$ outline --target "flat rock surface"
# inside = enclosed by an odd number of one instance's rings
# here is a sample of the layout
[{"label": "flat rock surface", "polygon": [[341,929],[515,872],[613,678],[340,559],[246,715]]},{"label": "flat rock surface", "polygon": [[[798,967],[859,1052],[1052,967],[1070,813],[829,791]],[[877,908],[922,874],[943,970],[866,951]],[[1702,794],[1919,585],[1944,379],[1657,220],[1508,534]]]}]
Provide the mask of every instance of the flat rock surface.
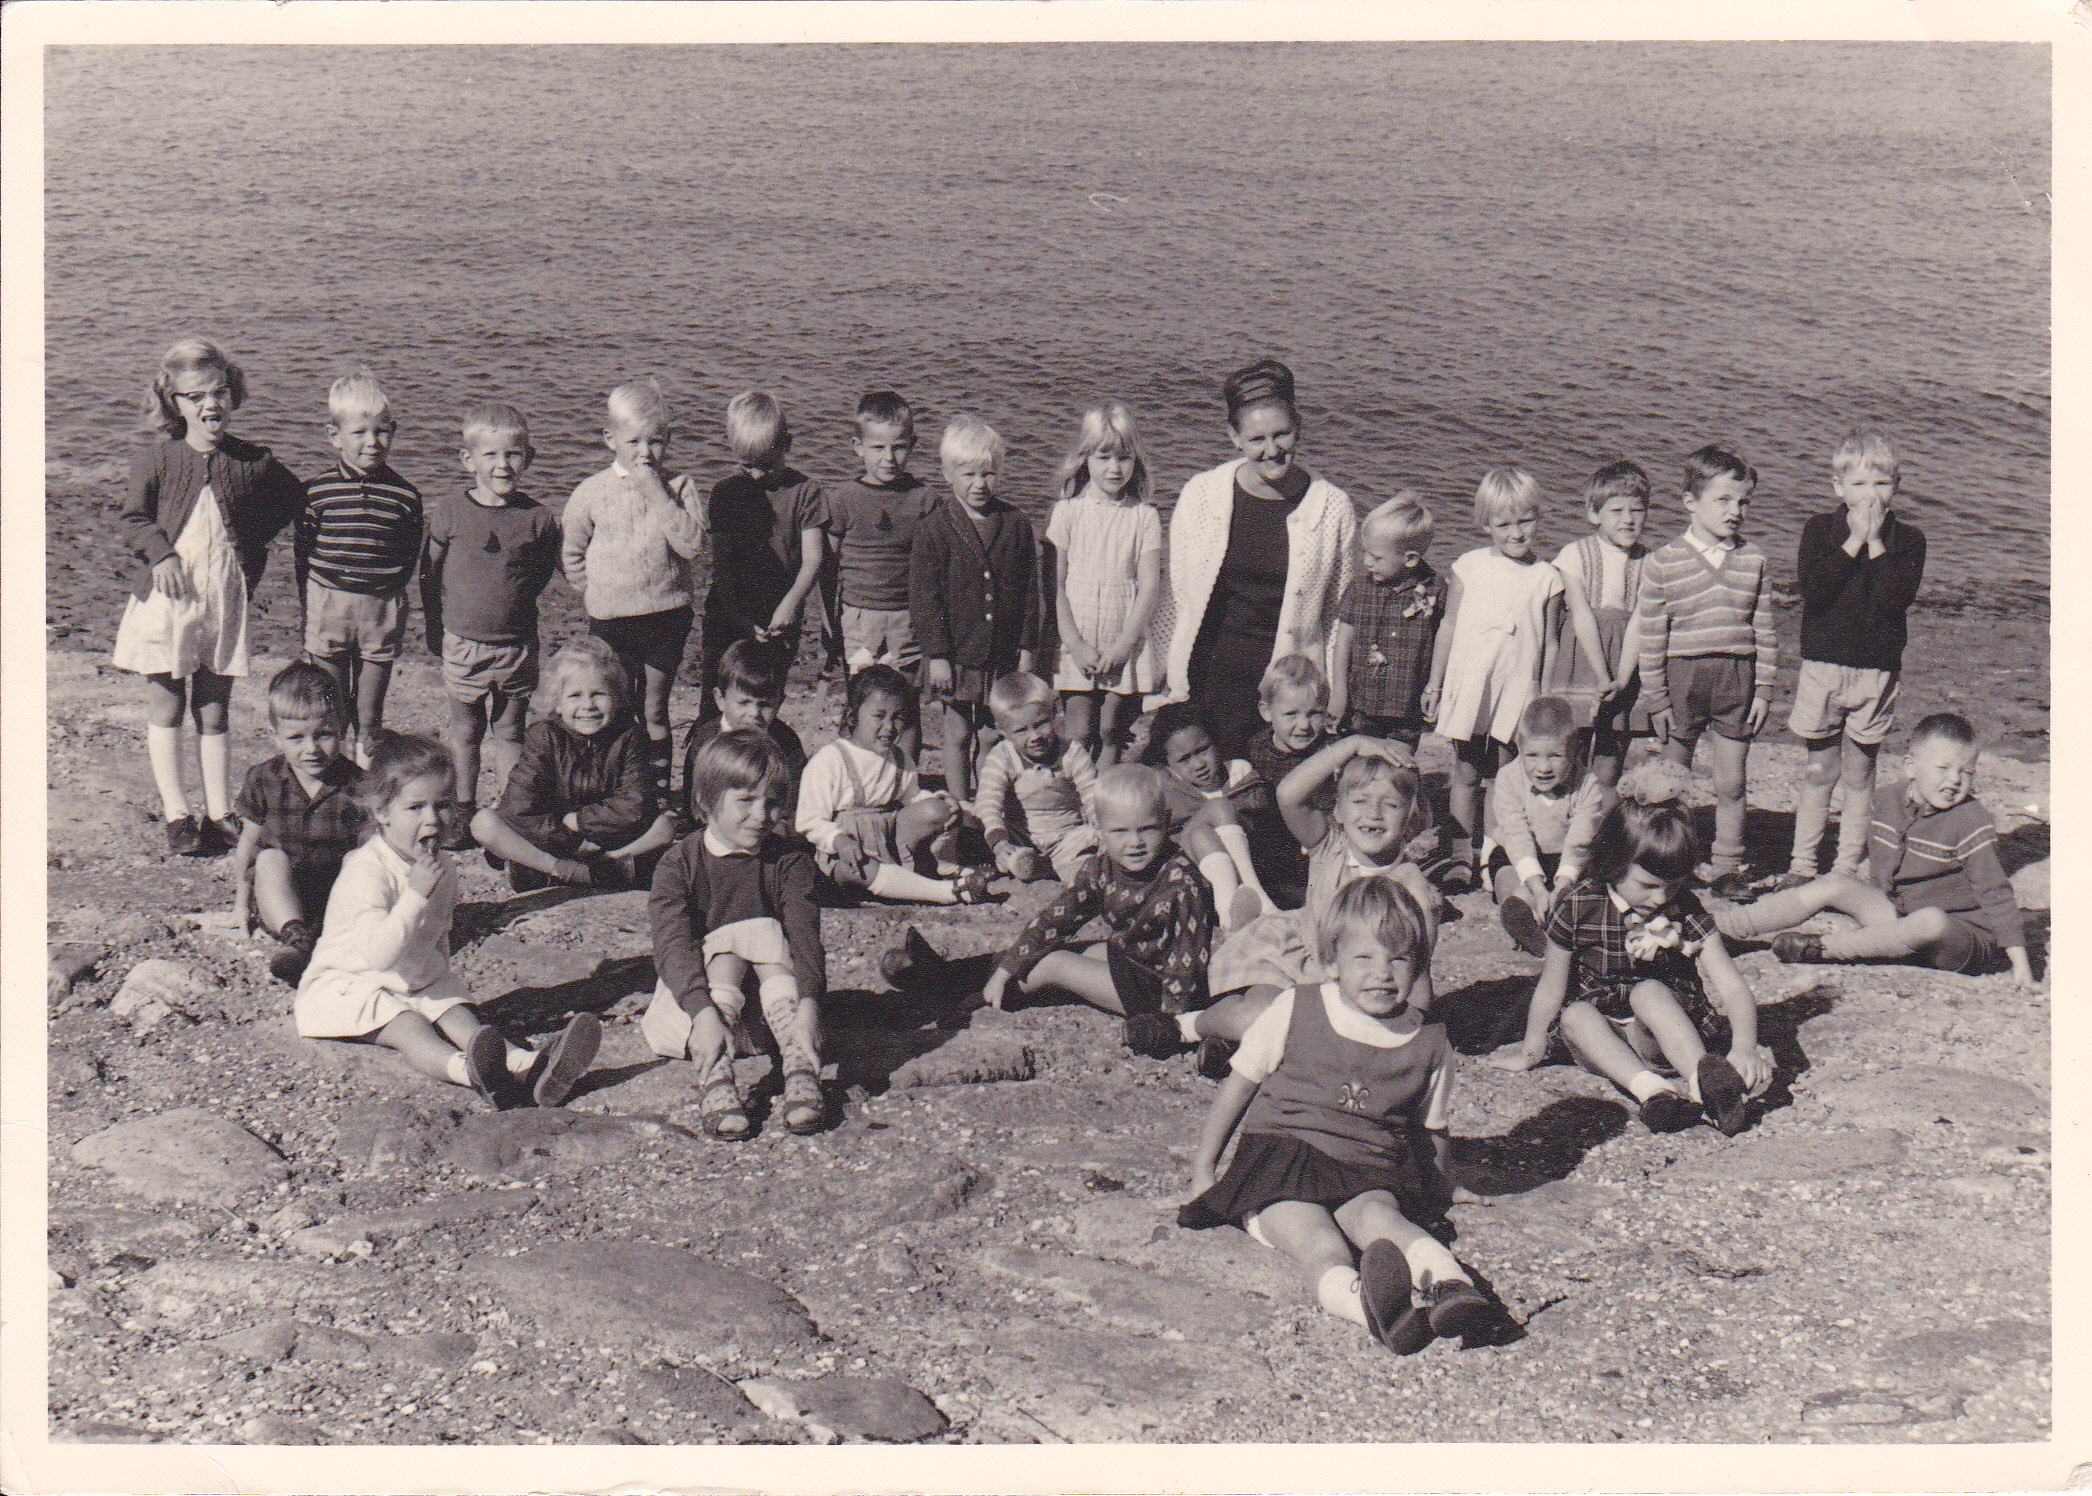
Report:
[{"label": "flat rock surface", "polygon": [[[735,1146],[702,1136],[690,1065],[650,1055],[636,1023],[655,982],[644,892],[512,894],[478,859],[464,858],[453,960],[488,1020],[520,1042],[540,1042],[579,1010],[604,1019],[600,1056],[563,1111],[492,1112],[376,1045],[298,1039],[264,943],[210,920],[231,902],[222,866],[166,856],[138,735],[136,684],[83,655],[52,655],[50,940],[108,947],[50,1000],[50,1436],[57,1441],[322,1444],[801,1443],[860,1438],[985,1443],[1115,1440],[1985,1443],[2050,1437],[2049,994],[1903,966],[1783,966],[1755,942],[1738,954],[1780,1074],[1743,1135],[1646,1133],[1611,1088],[1560,1062],[1514,1077],[1480,1059],[1538,971],[1507,942],[1486,894],[1452,900],[1433,974],[1461,1064],[1451,1122],[1460,1177],[1494,1203],[1452,1211],[1452,1249],[1505,1314],[1500,1338],[1397,1359],[1319,1309],[1303,1272],[1234,1228],[1182,1231],[1173,1213],[1214,1088],[1190,1064],[1129,1055],[1117,1019],[1072,1004],[971,1012],[961,999],[1056,886],[996,884],[999,906],[828,909],[827,1127],[797,1138],[777,1124],[775,1061],[759,1051],[736,1063],[757,1131]],[[1981,780],[2046,968],[2047,764],[1985,755]],[[1762,872],[1782,865],[1800,753],[1772,734],[1752,749],[1749,846]],[[139,1027],[111,1010],[125,977],[152,960],[180,968],[189,1015]],[[945,990],[893,993],[877,959],[912,924],[955,963]],[[397,667],[387,718],[404,731],[440,731],[445,711],[433,662],[415,653]],[[267,757],[265,680],[283,661],[261,656],[233,695],[235,770]],[[832,735],[841,692],[799,676],[785,710],[811,747]],[[1953,703],[1913,674],[1904,683],[1908,719]],[[1994,619],[1974,619],[1948,642],[1979,664]],[[1426,782],[1442,795],[1448,754],[1426,739]]]}]

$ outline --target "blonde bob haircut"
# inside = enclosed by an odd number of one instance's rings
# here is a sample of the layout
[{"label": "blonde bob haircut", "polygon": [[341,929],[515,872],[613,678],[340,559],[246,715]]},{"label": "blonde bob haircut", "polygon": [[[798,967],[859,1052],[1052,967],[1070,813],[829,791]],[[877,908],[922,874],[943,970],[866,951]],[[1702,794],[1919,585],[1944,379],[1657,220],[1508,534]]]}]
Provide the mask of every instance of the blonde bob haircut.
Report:
[{"label": "blonde bob haircut", "polygon": [[392,413],[388,398],[373,374],[366,368],[359,368],[334,380],[328,391],[328,405],[330,420],[337,425],[359,415],[378,416],[390,420]]},{"label": "blonde bob haircut", "polygon": [[1071,499],[1081,495],[1089,481],[1087,466],[1091,456],[1100,453],[1129,457],[1134,471],[1119,496],[1123,501],[1142,502],[1149,497],[1151,489],[1150,469],[1134,412],[1121,401],[1111,400],[1090,408],[1083,414],[1076,439],[1057,468],[1056,490],[1060,498]]},{"label": "blonde bob haircut", "polygon": [[1134,810],[1151,811],[1166,817],[1164,784],[1160,774],[1152,768],[1139,763],[1121,763],[1101,771],[1097,777],[1092,797],[1096,814],[1101,824],[1107,806],[1118,811]]},{"label": "blonde bob haircut", "polygon": [[1541,513],[1543,495],[1541,486],[1533,476],[1520,467],[1488,469],[1479,482],[1474,503],[1474,522],[1481,528],[1525,512]]},{"label": "blonde bob haircut", "polygon": [[735,461],[745,466],[755,466],[769,459],[781,460],[791,449],[792,435],[780,403],[767,392],[749,390],[736,395],[727,405],[725,417],[725,429],[729,450]]},{"label": "blonde bob haircut", "polygon": [[963,461],[985,459],[992,461],[999,470],[1007,453],[1004,440],[986,421],[977,416],[962,413],[954,416],[947,422],[941,435],[939,447],[940,461],[947,474]]},{"label": "blonde bob haircut", "polygon": [[1425,919],[1408,890],[1386,876],[1363,876],[1355,879],[1339,890],[1316,931],[1317,955],[1326,968],[1334,963],[1338,941],[1346,930],[1365,933],[1396,959],[1418,964],[1428,959]]}]

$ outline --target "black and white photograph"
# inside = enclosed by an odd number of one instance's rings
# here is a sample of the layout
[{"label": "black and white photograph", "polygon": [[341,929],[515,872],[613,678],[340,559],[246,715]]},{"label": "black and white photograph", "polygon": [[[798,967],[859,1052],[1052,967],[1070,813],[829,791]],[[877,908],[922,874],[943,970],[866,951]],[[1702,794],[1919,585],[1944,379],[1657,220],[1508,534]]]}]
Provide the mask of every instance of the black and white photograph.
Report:
[{"label": "black and white photograph", "polygon": [[[2052,911],[2052,512],[2083,405],[2084,241],[2066,239],[2091,36],[2041,7],[1510,8],[1205,6],[16,5],[6,20],[6,1155],[10,1490],[2046,1488],[2088,1477],[2084,1147]],[[29,1011],[41,917],[47,1001]]]}]

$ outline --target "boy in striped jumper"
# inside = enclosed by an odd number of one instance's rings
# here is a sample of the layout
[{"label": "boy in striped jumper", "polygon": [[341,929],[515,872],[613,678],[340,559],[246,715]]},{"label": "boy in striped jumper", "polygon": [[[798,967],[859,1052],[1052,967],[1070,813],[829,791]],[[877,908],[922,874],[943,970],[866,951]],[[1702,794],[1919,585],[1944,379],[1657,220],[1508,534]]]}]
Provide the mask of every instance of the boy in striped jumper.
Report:
[{"label": "boy in striped jumper", "polygon": [[1647,556],[1641,571],[1640,694],[1667,759],[1688,766],[1703,731],[1711,730],[1716,809],[1710,893],[1730,901],[1749,897],[1749,885],[1743,871],[1746,766],[1750,742],[1767,718],[1777,647],[1765,577],[1765,552],[1739,535],[1757,477],[1755,469],[1734,452],[1709,444],[1687,456],[1683,502],[1690,519],[1686,533]]},{"label": "boy in striped jumper", "polygon": [[1967,973],[1994,971],[2002,952],[2018,988],[2034,989],[2020,911],[1996,850],[1996,821],[1973,794],[1980,747],[1971,724],[1956,713],[1928,715],[1913,730],[1906,754],[1906,782],[1878,788],[1873,799],[1868,883],[1834,872],[1793,890],[1773,893],[1745,910],[1728,911],[1718,918],[1723,931],[1747,937],[1800,922],[1829,907],[1859,920],[1860,928],[1820,934],[1787,930],[1773,937],[1772,952],[1784,962],[1916,959],[1937,969]]},{"label": "boy in striped jumper", "polygon": [[358,766],[367,766],[370,748],[382,729],[385,697],[409,618],[408,592],[423,543],[424,517],[420,493],[386,465],[397,428],[385,393],[366,369],[337,378],[329,389],[327,438],[338,454],[335,470],[306,484],[306,502],[294,525],[294,561],[299,593],[305,612],[304,642],[307,655],[335,678],[349,713],[350,752]]}]

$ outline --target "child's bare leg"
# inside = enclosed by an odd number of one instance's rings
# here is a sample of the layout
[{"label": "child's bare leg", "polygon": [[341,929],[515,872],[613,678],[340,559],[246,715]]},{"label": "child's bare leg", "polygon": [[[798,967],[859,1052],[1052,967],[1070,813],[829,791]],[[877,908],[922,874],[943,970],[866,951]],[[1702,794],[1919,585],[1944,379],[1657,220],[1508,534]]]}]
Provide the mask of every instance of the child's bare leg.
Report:
[{"label": "child's bare leg", "polygon": [[[447,1009],[436,1021],[436,1026],[462,1053],[481,1030],[490,1028],[479,1017],[472,1005],[460,1003]],[[506,1067],[511,1075],[519,1075],[527,1072],[536,1057],[535,1051],[508,1041],[505,1035],[502,1039],[506,1060]]]},{"label": "child's bare leg", "polygon": [[573,869],[555,854],[540,847],[507,822],[496,809],[484,808],[475,812],[469,824],[472,836],[484,849],[503,859],[564,881]]},{"label": "child's bare leg", "polygon": [[367,757],[372,740],[382,731],[386,698],[393,667],[392,662],[361,660],[356,674],[355,691],[359,744]]},{"label": "child's bare leg", "polygon": [[186,682],[164,673],[146,676],[145,703],[147,724],[146,735],[149,763],[162,804],[162,819],[176,822],[193,813],[181,780],[180,728],[187,697]]},{"label": "child's bare leg", "polygon": [[1101,757],[1101,746],[1096,737],[1098,718],[1095,703],[1099,693],[1085,691],[1063,693],[1065,735],[1069,743],[1083,745],[1091,751],[1100,768],[1107,762]]},{"label": "child's bare leg", "polygon": [[1471,1281],[1450,1251],[1425,1229],[1401,1215],[1395,1196],[1386,1190],[1374,1190],[1354,1198],[1338,1208],[1333,1218],[1346,1237],[1361,1250],[1374,1240],[1389,1240],[1402,1252],[1409,1267],[1412,1283],[1423,1290],[1433,1283],[1451,1280]]},{"label": "child's bare leg", "polygon": [[1064,950],[1052,952],[1039,961],[1021,984],[1024,993],[1031,994],[1049,987],[1056,987],[1070,992],[1102,1011],[1123,1016],[1126,1009],[1112,979],[1108,963],[1103,954],[1104,946],[1100,943],[1090,948],[1097,954]]},{"label": "child's bare leg", "polygon": [[1302,1265],[1322,1307],[1332,1315],[1364,1327],[1367,1323],[1350,1241],[1330,1211],[1319,1205],[1298,1201],[1278,1201],[1251,1217],[1265,1239]]},{"label": "child's bare leg", "polygon": [[1891,919],[1850,931],[1835,932],[1822,937],[1821,947],[1824,960],[1841,961],[1875,959],[1932,958],[1936,948],[1949,939],[1955,929],[1951,917],[1937,908],[1923,907],[1904,917],[1895,917],[1891,906]]},{"label": "child's bare leg", "polygon": [[355,733],[362,719],[360,714],[361,703],[356,693],[357,683],[355,671],[356,657],[352,652],[345,651],[337,654],[310,657],[312,661],[326,671],[335,681],[340,697],[351,715],[347,725],[351,733]]},{"label": "child's bare leg", "polygon": [[230,752],[227,724],[232,678],[198,669],[189,682],[189,707],[196,731],[203,792],[208,818],[219,822],[231,813]]},{"label": "child's bare leg", "polygon": [[1856,876],[1867,855],[1879,745],[1857,743],[1844,739],[1841,751],[1841,801],[1838,845],[1833,872]]},{"label": "child's bare leg", "polygon": [[1789,873],[1812,878],[1817,875],[1819,847],[1827,825],[1831,795],[1840,773],[1839,739],[1823,738],[1808,741],[1805,777],[1797,791],[1793,839]]},{"label": "child's bare leg", "polygon": [[490,699],[493,707],[489,727],[492,739],[491,766],[500,784],[504,787],[521,753],[522,741],[528,706],[527,696],[497,695]]},{"label": "child's bare leg", "polygon": [[957,704],[946,702],[941,705],[941,732],[942,758],[948,792],[959,805],[971,804],[973,797],[973,729],[967,713]]},{"label": "child's bare leg", "polygon": [[628,864],[634,859],[673,844],[675,837],[675,823],[667,814],[658,816],[653,823],[632,842],[604,853],[608,857]]},{"label": "child's bare leg", "polygon": [[1748,739],[1731,739],[1718,734],[1711,734],[1713,785],[1716,795],[1714,840],[1709,860],[1716,875],[1742,868],[1744,848],[1746,766],[1750,743]]},{"label": "child's bare leg", "polygon": [[1626,1042],[1598,1010],[1586,1001],[1566,1005],[1561,1016],[1561,1032],[1574,1057],[1585,1070],[1604,1077],[1642,1101],[1657,1091],[1678,1089],[1654,1074],[1644,1056]]},{"label": "child's bare leg", "polygon": [[289,859],[280,848],[263,848],[256,855],[253,873],[254,907],[263,928],[273,935],[281,931],[289,924],[305,918],[292,877]]},{"label": "child's bare leg", "polygon": [[1212,1037],[1238,1043],[1251,1025],[1279,995],[1280,988],[1260,984],[1226,996],[1191,1017],[1198,1038]]},{"label": "child's bare leg", "polygon": [[377,1042],[400,1052],[415,1069],[429,1078],[465,1085],[452,1070],[452,1061],[462,1059],[461,1049],[418,1012],[405,1012],[394,1017],[376,1035]]},{"label": "child's bare leg", "polygon": [[749,969],[749,962],[733,952],[720,952],[707,958],[705,968],[712,1007],[720,1012],[729,1024],[740,1015],[744,1002],[742,984]]},{"label": "child's bare leg", "polygon": [[449,699],[444,739],[455,764],[454,796],[464,807],[476,806],[478,781],[481,767],[480,743],[487,727],[487,703],[485,699],[468,703]]},{"label": "child's bare leg", "polygon": [[1134,697],[1113,692],[1102,692],[1097,694],[1101,703],[1101,725],[1096,736],[1094,756],[1099,769],[1113,766],[1119,761],[1130,716],[1137,714]]},{"label": "child's bare leg", "polygon": [[1644,979],[1630,993],[1630,1007],[1637,1019],[1655,1040],[1664,1057],[1681,1078],[1687,1095],[1694,1100],[1700,1100],[1695,1078],[1699,1061],[1707,1052],[1701,1035],[1682,1009],[1670,988],[1662,982]]},{"label": "child's bare leg", "polygon": [[1457,829],[1449,853],[1452,860],[1466,868],[1471,876],[1476,872],[1476,848],[1482,832],[1480,793],[1485,761],[1493,758],[1493,749],[1486,739],[1457,742],[1448,788],[1448,813]]}]

